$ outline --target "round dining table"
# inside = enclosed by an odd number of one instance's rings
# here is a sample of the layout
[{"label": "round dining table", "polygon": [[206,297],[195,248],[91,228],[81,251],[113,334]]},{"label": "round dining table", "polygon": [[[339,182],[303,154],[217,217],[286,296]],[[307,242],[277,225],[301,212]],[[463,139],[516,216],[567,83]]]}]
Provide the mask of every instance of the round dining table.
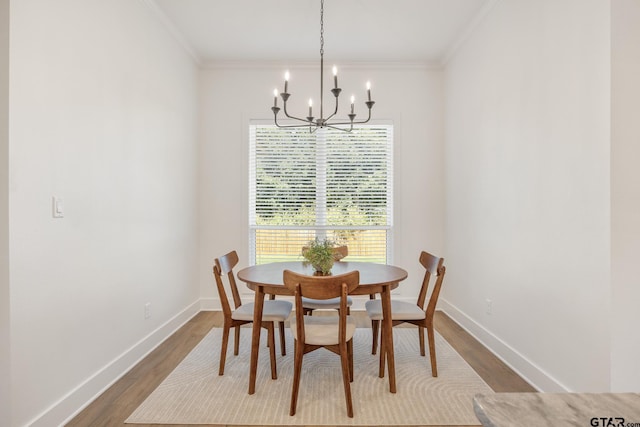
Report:
[{"label": "round dining table", "polygon": [[[379,376],[384,377],[385,359],[389,380],[389,387],[391,394],[396,392],[395,364],[392,327],[391,316],[391,290],[397,288],[400,282],[406,279],[408,274],[404,269],[390,265],[365,262],[355,262],[341,261],[335,263],[331,271],[332,275],[337,275],[353,271],[359,271],[360,281],[359,286],[349,295],[367,295],[380,294],[383,312],[383,319],[381,327],[381,339],[385,343],[380,347],[384,349],[380,356],[380,365]],[[288,270],[307,275],[313,275],[313,268],[302,261],[291,262],[278,262],[251,266],[238,271],[237,278],[246,283],[248,287],[255,292],[254,314],[252,336],[250,373],[249,378],[249,394],[254,394],[257,372],[258,355],[260,346],[260,337],[262,313],[265,294],[276,295],[292,295],[291,291],[283,285],[283,271]]]}]

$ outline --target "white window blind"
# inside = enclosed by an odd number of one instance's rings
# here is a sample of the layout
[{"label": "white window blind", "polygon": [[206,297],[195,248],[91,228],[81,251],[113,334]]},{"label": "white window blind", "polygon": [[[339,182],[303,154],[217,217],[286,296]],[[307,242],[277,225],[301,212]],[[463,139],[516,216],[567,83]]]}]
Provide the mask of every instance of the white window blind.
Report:
[{"label": "white window blind", "polygon": [[358,128],[351,133],[324,128],[312,133],[306,128],[278,128],[273,125],[250,123],[250,172],[249,187],[250,259],[256,264],[276,261],[299,260],[302,246],[316,237],[329,239],[349,247],[349,259],[384,263],[391,262],[390,254],[393,221],[393,169],[393,126],[388,124],[371,125]]}]

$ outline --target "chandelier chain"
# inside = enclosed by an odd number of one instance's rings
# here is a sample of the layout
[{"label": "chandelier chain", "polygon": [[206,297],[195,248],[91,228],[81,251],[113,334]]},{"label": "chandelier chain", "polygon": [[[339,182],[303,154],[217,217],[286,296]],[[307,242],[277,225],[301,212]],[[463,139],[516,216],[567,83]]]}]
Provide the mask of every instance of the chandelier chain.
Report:
[{"label": "chandelier chain", "polygon": [[321,4],[320,23],[320,55],[323,56],[324,52],[324,23],[323,19],[324,11],[324,0],[321,0]]}]

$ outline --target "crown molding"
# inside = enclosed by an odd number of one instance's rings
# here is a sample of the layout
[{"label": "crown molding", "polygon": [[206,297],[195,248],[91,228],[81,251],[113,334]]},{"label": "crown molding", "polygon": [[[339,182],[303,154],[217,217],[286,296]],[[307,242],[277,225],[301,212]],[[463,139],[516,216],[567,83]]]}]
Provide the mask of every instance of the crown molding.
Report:
[{"label": "crown molding", "polygon": [[179,30],[177,26],[172,21],[157,4],[154,0],[139,0],[143,5],[147,7],[163,26],[167,29],[170,34],[178,43],[192,58],[198,66],[202,66],[202,59],[191,44],[187,39],[183,32]]},{"label": "crown molding", "polygon": [[[250,61],[209,61],[201,64],[202,69],[265,69],[317,69],[319,66],[319,61],[298,60],[288,61],[285,60],[281,61]],[[340,69],[404,69],[402,70],[411,69],[438,70],[443,68],[441,64],[437,62],[417,61],[390,61],[364,62],[348,62],[346,63],[338,62]]]},{"label": "crown molding", "polygon": [[440,67],[445,68],[449,61],[451,61],[466,42],[468,41],[479,26],[487,17],[494,8],[501,0],[489,0],[485,4],[473,18],[469,24],[461,33],[445,53],[441,62]]}]

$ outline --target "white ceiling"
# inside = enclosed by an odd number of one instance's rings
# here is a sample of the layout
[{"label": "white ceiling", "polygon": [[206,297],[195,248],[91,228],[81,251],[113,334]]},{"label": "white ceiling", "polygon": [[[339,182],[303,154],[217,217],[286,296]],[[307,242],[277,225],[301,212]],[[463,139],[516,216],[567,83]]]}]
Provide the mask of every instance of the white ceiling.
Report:
[{"label": "white ceiling", "polygon": [[[314,61],[319,59],[320,39],[320,0],[146,0],[201,63],[248,61]],[[325,0],[324,25],[324,56],[327,61],[353,62],[401,62],[439,64],[471,25],[486,9],[493,0]]]}]

